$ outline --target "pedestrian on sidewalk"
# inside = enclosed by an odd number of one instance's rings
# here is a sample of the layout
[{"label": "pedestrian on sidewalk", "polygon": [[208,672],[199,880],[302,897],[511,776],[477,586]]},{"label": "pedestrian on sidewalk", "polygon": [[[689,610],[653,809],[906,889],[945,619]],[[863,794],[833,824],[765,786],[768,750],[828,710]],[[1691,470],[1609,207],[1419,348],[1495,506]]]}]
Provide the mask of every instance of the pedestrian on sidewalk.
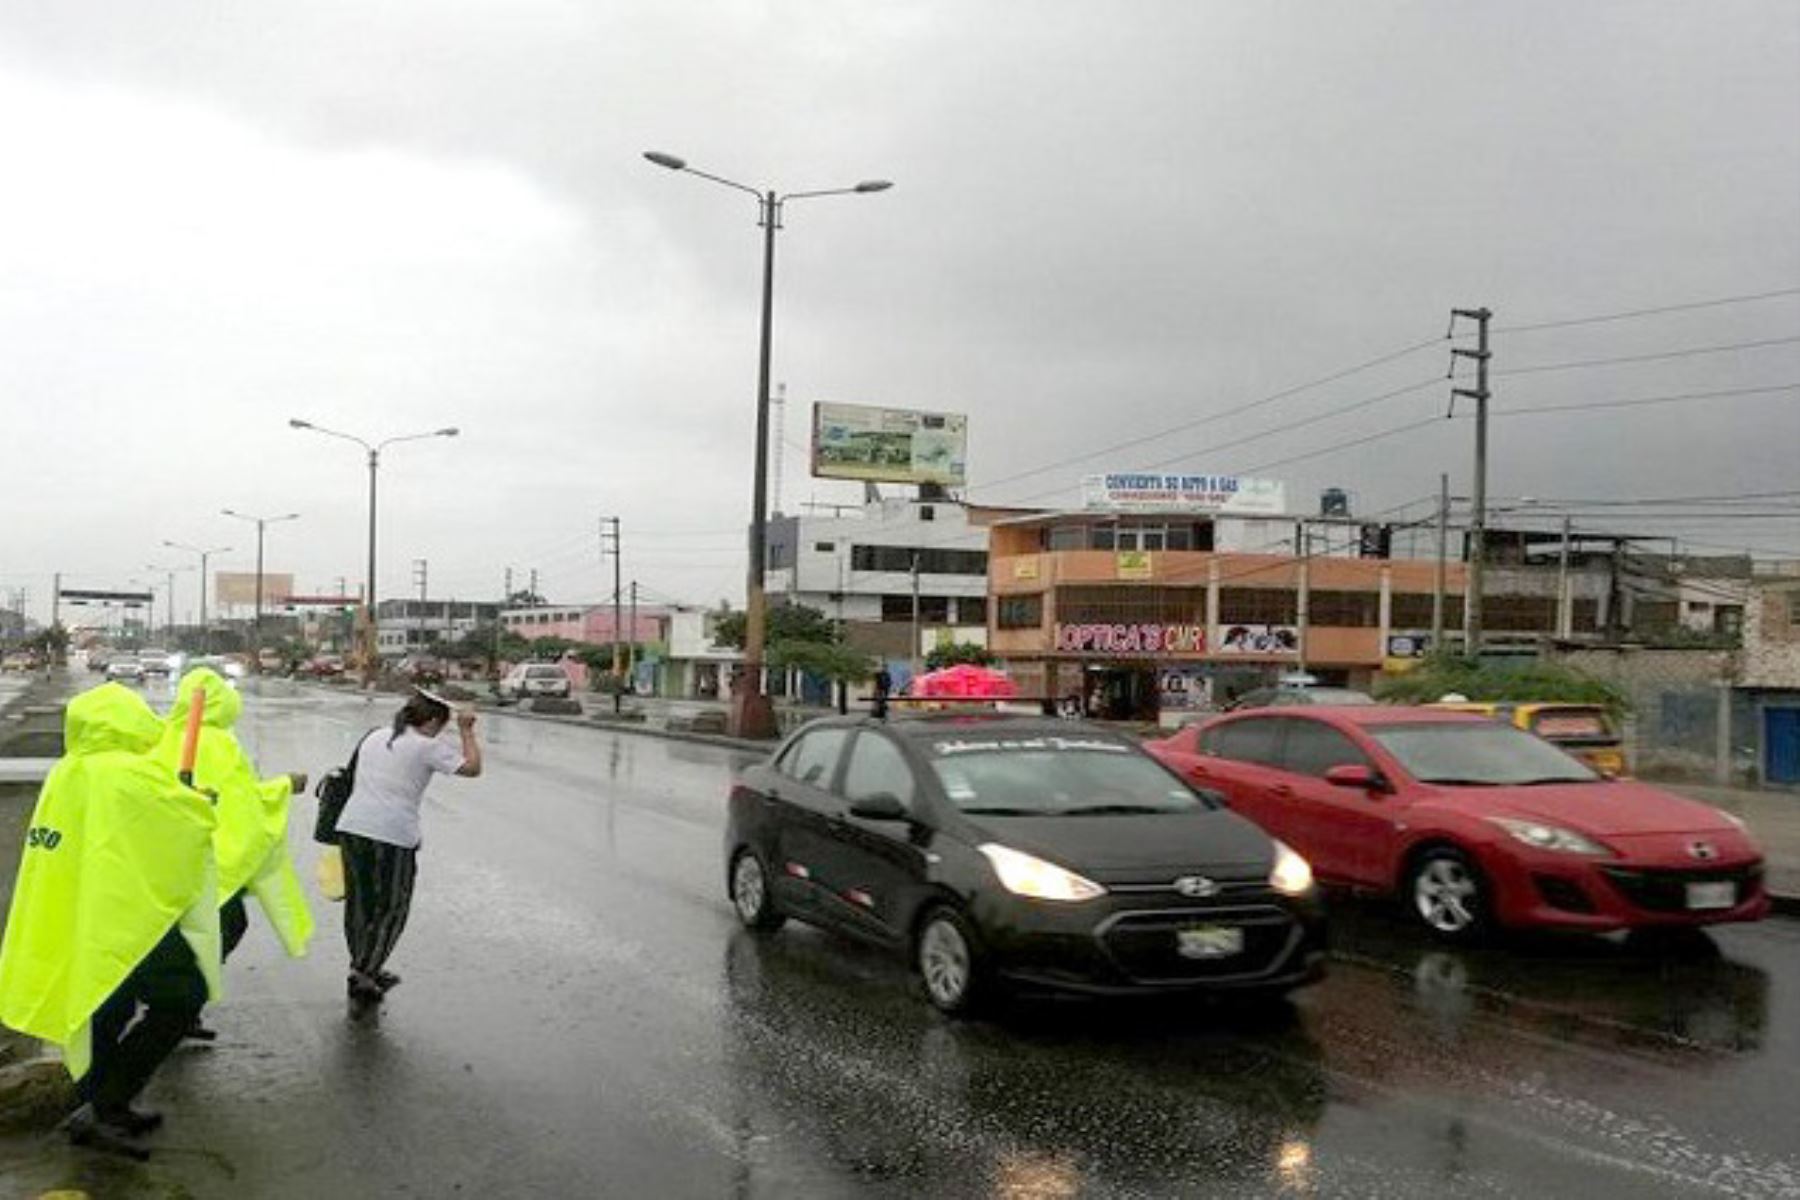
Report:
[{"label": "pedestrian on sidewalk", "polygon": [[131,1140],[159,1126],[159,1115],[132,1109],[132,1102],[219,988],[219,916],[215,881],[213,805],[152,755],[163,724],[140,696],[115,682],[78,695],[66,709],[65,755],[49,773],[31,818],[0,955],[0,1023],[59,1046],[83,1103],[66,1125],[72,1140],[143,1157]]},{"label": "pedestrian on sidewalk", "polygon": [[[193,787],[216,798],[215,856],[217,863],[223,957],[229,957],[248,930],[245,894],[255,896],[290,957],[303,957],[315,924],[288,847],[288,825],[291,795],[304,791],[308,777],[300,772],[261,778],[232,731],[243,710],[242,696],[222,675],[202,666],[182,676],[155,755],[171,771],[178,769],[187,717],[194,704],[202,705],[202,724],[193,767]],[[196,1036],[210,1041],[209,1031],[196,1027]]]},{"label": "pedestrian on sidewalk", "polygon": [[416,855],[421,842],[420,808],[428,785],[436,773],[475,777],[482,772],[482,752],[474,732],[475,714],[471,708],[456,712],[457,740],[439,738],[453,718],[450,702],[424,689],[417,689],[395,716],[391,729],[372,730],[359,742],[353,790],[337,823],[346,881],[345,932],[350,961],[348,988],[351,1001],[376,1002],[401,979],[384,968],[407,922],[416,871]]}]

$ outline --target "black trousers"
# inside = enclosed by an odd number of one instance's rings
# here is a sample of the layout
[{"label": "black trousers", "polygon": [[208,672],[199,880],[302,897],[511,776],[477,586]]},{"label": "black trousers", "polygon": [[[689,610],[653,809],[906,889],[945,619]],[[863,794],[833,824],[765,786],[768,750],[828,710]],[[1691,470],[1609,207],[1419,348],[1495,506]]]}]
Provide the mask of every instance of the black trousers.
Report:
[{"label": "black trousers", "polygon": [[380,971],[395,947],[407,921],[416,873],[416,849],[396,846],[345,832],[339,836],[346,884],[345,909],[345,933],[352,971],[372,978]]},{"label": "black trousers", "polygon": [[206,985],[189,944],[173,927],[96,1012],[91,1021],[92,1057],[90,1070],[80,1083],[80,1094],[101,1114],[123,1110],[142,1090],[155,1071],[181,1041],[206,1001]]},{"label": "black trousers", "polygon": [[222,960],[229,957],[244,937],[248,928],[248,920],[243,890],[239,890],[220,907],[221,942]]}]

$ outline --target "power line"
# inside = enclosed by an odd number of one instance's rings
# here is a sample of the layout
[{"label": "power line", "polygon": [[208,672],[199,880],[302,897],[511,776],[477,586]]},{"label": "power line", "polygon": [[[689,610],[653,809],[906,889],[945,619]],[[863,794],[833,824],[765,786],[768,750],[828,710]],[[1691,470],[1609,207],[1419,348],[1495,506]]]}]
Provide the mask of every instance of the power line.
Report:
[{"label": "power line", "polygon": [[1236,416],[1405,357],[1441,343],[1447,338],[1439,336],[1423,340],[1249,402],[1140,436],[994,480],[983,481],[979,486],[989,489],[1157,440],[1229,417]]},{"label": "power line", "polygon": [[1717,399],[1788,392],[1800,389],[1800,382],[1788,384],[1687,393],[1630,399],[1581,402],[1575,404],[1538,406],[1498,410],[1492,415],[1504,417],[1563,412],[1644,407],[1710,399]]},{"label": "power line", "polygon": [[1492,372],[1496,376],[1511,376],[1594,367],[1666,360],[1799,343],[1800,335],[1687,348],[1662,352],[1533,365]]},{"label": "power line", "polygon": [[1632,319],[1642,317],[1747,303],[1800,295],[1800,286],[1763,292],[1739,295],[1706,300],[1535,323],[1496,327],[1495,333],[1517,333],[1588,325]]}]

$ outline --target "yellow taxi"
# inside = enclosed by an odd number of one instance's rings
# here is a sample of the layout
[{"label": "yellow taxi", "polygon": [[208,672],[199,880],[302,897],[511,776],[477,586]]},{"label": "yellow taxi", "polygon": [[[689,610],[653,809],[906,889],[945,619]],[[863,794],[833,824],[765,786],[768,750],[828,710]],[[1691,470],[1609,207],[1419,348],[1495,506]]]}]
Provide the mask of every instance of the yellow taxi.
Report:
[{"label": "yellow taxi", "polygon": [[1460,700],[1444,700],[1426,707],[1485,714],[1542,737],[1583,761],[1596,770],[1611,776],[1627,775],[1628,765],[1620,730],[1604,706],[1570,702],[1476,702]]}]

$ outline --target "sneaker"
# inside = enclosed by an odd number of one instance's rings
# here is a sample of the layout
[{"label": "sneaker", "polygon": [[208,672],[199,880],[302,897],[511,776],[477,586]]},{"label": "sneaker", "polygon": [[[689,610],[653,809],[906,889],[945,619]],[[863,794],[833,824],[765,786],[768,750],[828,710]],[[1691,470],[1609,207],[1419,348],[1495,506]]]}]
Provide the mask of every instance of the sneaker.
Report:
[{"label": "sneaker", "polygon": [[374,978],[375,985],[384,993],[399,985],[402,980],[398,974],[383,970],[377,972]]},{"label": "sneaker", "polygon": [[133,1144],[132,1139],[135,1135],[130,1129],[116,1122],[110,1113],[104,1117],[97,1112],[91,1103],[84,1103],[65,1120],[62,1127],[72,1145],[120,1155],[138,1161],[147,1161],[151,1155],[147,1148]]},{"label": "sneaker", "polygon": [[131,1136],[138,1137],[154,1132],[164,1125],[164,1117],[162,1113],[152,1110],[140,1110],[127,1106],[117,1110],[112,1110],[100,1115],[100,1119],[103,1123],[115,1126]]},{"label": "sneaker", "polygon": [[379,1000],[385,992],[377,978],[372,978],[358,971],[351,971],[347,978],[347,990],[351,1000]]}]

